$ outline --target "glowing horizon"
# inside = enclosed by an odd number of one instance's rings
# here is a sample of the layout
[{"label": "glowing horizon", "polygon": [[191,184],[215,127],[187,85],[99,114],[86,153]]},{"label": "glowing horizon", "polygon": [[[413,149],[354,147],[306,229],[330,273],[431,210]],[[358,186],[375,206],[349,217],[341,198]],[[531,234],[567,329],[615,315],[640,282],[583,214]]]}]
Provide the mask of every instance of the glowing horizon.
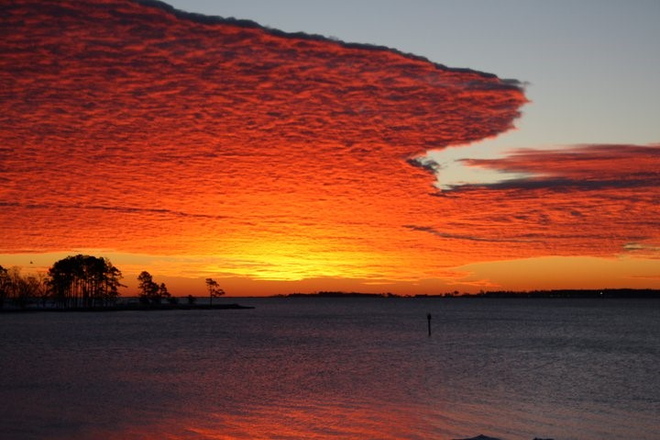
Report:
[{"label": "glowing horizon", "polygon": [[[109,257],[127,276],[146,268],[157,278],[197,279],[212,275],[226,280],[244,294],[259,286],[318,286],[313,290],[326,290],[326,285],[388,286],[400,292],[429,288],[500,286],[507,281],[474,280],[467,267],[498,262],[549,258],[636,258],[641,262],[656,261],[660,255],[658,145],[596,145],[517,151],[500,159],[463,161],[468,166],[525,176],[511,181],[454,186],[441,191],[434,186],[436,172],[442,181],[442,169],[423,157],[427,152],[481,141],[512,129],[526,100],[521,82],[467,69],[454,69],[391,49],[267,29],[254,23],[186,14],[155,2],[104,0],[92,2],[15,2],[6,8],[1,19],[8,35],[0,45],[6,54],[0,64],[0,83],[6,85],[1,107],[0,263],[19,257],[85,252]],[[651,286],[660,286],[650,268],[645,278]]]}]

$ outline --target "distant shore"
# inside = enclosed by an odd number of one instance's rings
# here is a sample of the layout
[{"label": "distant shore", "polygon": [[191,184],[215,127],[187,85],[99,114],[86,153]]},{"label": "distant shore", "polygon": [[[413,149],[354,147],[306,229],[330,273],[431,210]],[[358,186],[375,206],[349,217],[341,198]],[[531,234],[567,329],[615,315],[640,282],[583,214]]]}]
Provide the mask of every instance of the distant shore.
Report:
[{"label": "distant shore", "polygon": [[24,308],[12,308],[0,309],[0,313],[40,313],[44,312],[55,313],[80,312],[111,312],[134,311],[141,311],[145,312],[156,311],[196,310],[236,310],[253,309],[256,307],[250,306],[246,306],[235,303],[229,304],[167,304],[155,305],[151,304],[147,305],[141,304],[119,304],[114,306],[96,307],[72,307],[68,308],[46,307],[36,307],[32,306]]},{"label": "distant shore", "polygon": [[329,291],[324,291],[312,293],[295,293],[272,296],[280,298],[396,298],[510,298],[538,298],[601,299],[605,298],[628,299],[660,299],[660,289],[642,289],[622,288],[620,289],[565,289],[522,291],[491,291],[475,293],[464,293],[456,292],[440,294],[401,295],[390,293],[372,293]]}]

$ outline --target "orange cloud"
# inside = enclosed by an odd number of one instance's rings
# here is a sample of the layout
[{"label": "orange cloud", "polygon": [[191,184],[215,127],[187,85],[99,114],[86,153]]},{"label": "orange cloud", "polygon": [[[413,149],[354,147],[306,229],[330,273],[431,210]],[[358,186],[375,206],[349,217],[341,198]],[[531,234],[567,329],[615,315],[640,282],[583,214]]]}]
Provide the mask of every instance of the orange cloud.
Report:
[{"label": "orange cloud", "polygon": [[[476,71],[449,68],[387,48],[344,43],[302,34],[289,34],[260,27],[256,23],[184,14],[157,2],[109,1],[16,1],[2,7],[0,137],[0,254],[65,252],[83,249],[125,255],[160,255],[158,267],[162,275],[193,277],[211,273],[237,280],[360,280],[361,285],[399,286],[411,280],[421,286],[436,278],[457,284],[461,266],[482,262],[546,256],[657,258],[660,245],[658,217],[658,146],[596,145],[554,150],[522,150],[498,160],[468,160],[465,164],[529,176],[489,185],[464,185],[439,193],[432,185],[437,166],[421,156],[428,150],[473,142],[509,130],[526,100],[519,84]],[[473,278],[462,283],[486,286],[493,281]]]},{"label": "orange cloud", "polygon": [[472,142],[509,130],[526,98],[518,84],[476,71],[449,68],[386,48],[337,42],[315,36],[281,33],[247,22],[184,14],[156,2],[108,1],[13,2],[3,6],[0,75],[3,97],[0,104],[2,170],[0,253],[99,249],[117,252],[218,257],[205,269],[240,276],[280,279],[335,277],[408,279],[431,275],[456,259],[445,248],[425,245],[438,266],[420,265],[419,234],[403,226],[437,215],[438,199],[432,197],[432,175],[411,163],[428,149]]},{"label": "orange cloud", "polygon": [[470,243],[469,252],[480,252],[482,260],[521,258],[555,255],[560,256],[588,256],[609,257],[626,253],[644,257],[658,257],[660,230],[658,201],[660,197],[660,180],[657,171],[660,166],[660,146],[610,145],[590,145],[554,150],[520,150],[505,158],[486,160],[466,160],[467,165],[482,167],[497,171],[522,174],[528,177],[503,181],[491,184],[463,185],[444,192],[440,204],[445,215],[442,221],[410,227],[414,230],[431,233],[441,241],[452,241],[465,244]]},{"label": "orange cloud", "polygon": [[425,151],[474,142],[509,130],[526,100],[519,83],[476,71],[449,68],[387,48],[338,42],[314,36],[269,30],[254,23],[186,14],[154,2],[106,0],[90,2],[17,1],[2,7],[0,131],[0,253],[47,252],[92,249],[125,254],[162,255],[194,277],[196,261],[199,271],[246,279],[291,280],[316,279],[356,279],[381,283],[425,280],[444,276],[460,266],[477,262],[545,256],[631,256],[657,259],[659,246],[659,146],[595,145],[553,150],[522,150],[497,160],[467,160],[465,164],[528,176],[488,185],[465,185],[441,192],[432,187],[435,164],[421,158]]}]

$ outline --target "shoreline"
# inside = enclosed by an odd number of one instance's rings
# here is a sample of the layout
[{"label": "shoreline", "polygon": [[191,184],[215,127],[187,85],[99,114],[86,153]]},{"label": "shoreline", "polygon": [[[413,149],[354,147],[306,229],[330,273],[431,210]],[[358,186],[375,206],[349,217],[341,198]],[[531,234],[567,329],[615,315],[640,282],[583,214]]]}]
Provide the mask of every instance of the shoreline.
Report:
[{"label": "shoreline", "polygon": [[54,307],[48,308],[33,307],[25,308],[0,309],[0,314],[7,313],[56,313],[79,312],[113,312],[136,311],[142,311],[146,312],[157,311],[196,310],[241,310],[254,309],[254,306],[246,306],[235,303],[229,304],[221,304],[215,305],[202,304],[198,305],[180,304],[146,305],[134,304],[100,307],[55,308]]}]

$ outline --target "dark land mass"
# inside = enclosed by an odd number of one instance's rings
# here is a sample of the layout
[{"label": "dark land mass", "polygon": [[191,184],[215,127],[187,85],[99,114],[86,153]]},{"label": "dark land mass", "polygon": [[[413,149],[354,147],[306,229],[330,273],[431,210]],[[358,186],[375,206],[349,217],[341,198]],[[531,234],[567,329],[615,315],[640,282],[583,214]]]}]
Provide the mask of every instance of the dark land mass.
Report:
[{"label": "dark land mass", "polygon": [[84,307],[70,307],[68,308],[44,307],[8,308],[4,309],[0,309],[0,313],[23,313],[46,312],[110,312],[133,311],[142,311],[146,312],[153,311],[201,310],[232,310],[255,309],[251,306],[246,306],[235,304],[212,304],[214,305],[203,304],[199,305],[195,304],[163,304],[159,305],[149,304],[120,304],[112,306]]},{"label": "dark land mass", "polygon": [[469,298],[577,298],[583,299],[587,298],[648,299],[660,299],[660,289],[637,289],[623,288],[621,289],[569,289],[522,291],[491,291],[472,294],[455,292],[435,295],[424,295],[404,296],[391,293],[370,293],[350,292],[324,291],[313,293],[293,293],[285,295],[279,295],[275,297],[298,298],[410,298],[450,298],[454,299]]},{"label": "dark land mass", "polygon": [[277,295],[274,297],[284,297],[291,298],[308,297],[331,298],[371,298],[394,297],[398,297],[400,296],[389,293],[371,293],[349,292],[321,291],[322,292],[310,293],[294,293],[282,295]]}]

